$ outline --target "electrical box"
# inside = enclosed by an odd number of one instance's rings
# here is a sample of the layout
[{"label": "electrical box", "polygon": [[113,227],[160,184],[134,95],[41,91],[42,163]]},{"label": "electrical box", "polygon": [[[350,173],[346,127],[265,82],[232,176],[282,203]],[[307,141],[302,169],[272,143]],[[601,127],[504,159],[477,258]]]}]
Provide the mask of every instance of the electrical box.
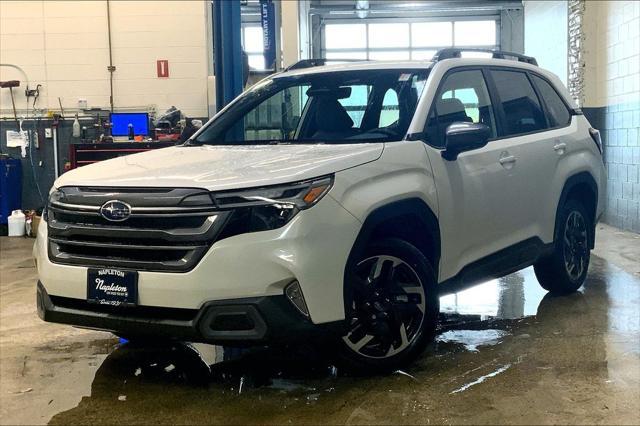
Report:
[{"label": "electrical box", "polygon": [[8,222],[8,217],[14,209],[21,209],[22,193],[22,175],[21,162],[19,159],[7,158],[2,157],[0,160],[0,225],[6,225]]},{"label": "electrical box", "polygon": [[45,138],[49,138],[49,139],[53,137],[53,135],[52,128],[45,128]]}]

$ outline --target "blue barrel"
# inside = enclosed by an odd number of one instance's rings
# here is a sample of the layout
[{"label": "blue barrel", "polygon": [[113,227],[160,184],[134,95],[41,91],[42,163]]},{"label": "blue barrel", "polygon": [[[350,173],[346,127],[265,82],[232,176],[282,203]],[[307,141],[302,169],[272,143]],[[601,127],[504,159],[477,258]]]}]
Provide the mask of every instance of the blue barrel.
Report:
[{"label": "blue barrel", "polygon": [[8,216],[10,216],[12,211],[17,209],[21,209],[22,199],[22,172],[20,160],[6,157],[0,157],[0,225],[7,225],[8,221]]}]

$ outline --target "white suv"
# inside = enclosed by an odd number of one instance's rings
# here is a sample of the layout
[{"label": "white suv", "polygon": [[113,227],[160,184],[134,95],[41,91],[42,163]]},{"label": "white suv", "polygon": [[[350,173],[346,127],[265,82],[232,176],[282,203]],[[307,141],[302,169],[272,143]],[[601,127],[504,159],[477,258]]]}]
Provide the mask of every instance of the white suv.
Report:
[{"label": "white suv", "polygon": [[338,346],[338,353],[352,365],[371,370],[393,369],[415,357],[434,336],[439,312],[439,294],[532,266],[543,288],[563,294],[577,290],[585,280],[597,221],[603,212],[605,180],[600,137],[573,102],[556,76],[536,66],[534,58],[496,51],[491,58],[462,58],[459,49],[444,49],[430,62],[366,62],[316,66],[318,61],[304,61],[258,83],[227,106],[184,145],[114,159],[68,172],[55,182],[34,250],[39,276],[37,305],[42,320],[110,331],[129,338],[175,339],[235,345],[252,345],[324,337]]}]

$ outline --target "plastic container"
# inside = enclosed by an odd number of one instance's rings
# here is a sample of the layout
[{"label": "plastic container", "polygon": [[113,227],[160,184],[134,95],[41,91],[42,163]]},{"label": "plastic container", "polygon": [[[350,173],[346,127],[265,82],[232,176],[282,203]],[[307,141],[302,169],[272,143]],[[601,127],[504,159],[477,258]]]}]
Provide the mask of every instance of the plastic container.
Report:
[{"label": "plastic container", "polygon": [[76,114],[75,120],[74,120],[72,128],[72,136],[78,138],[81,136],[81,127],[78,118],[78,114]]},{"label": "plastic container", "polygon": [[20,210],[13,210],[12,214],[8,218],[8,234],[10,237],[15,236],[25,236],[25,217],[24,213]]}]

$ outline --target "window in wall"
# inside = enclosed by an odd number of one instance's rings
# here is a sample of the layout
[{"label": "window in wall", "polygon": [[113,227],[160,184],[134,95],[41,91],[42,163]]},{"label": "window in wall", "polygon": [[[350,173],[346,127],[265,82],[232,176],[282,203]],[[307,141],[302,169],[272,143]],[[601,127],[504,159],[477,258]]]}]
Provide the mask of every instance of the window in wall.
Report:
[{"label": "window in wall", "polygon": [[553,127],[562,126],[569,124],[571,117],[569,110],[556,91],[547,81],[535,75],[532,76],[532,77],[547,108],[549,122]]},{"label": "window in wall", "polygon": [[242,31],[243,43],[243,48],[247,54],[250,68],[263,70],[265,67],[263,52],[263,37],[262,28],[259,26],[245,26]]},{"label": "window in wall", "polygon": [[413,47],[430,47],[453,46],[453,41],[452,22],[425,22],[423,23],[415,23],[411,25],[411,35]]},{"label": "window in wall", "polygon": [[434,55],[437,51],[435,50],[412,50],[411,53],[411,59],[414,60],[430,60]]},{"label": "window in wall", "polygon": [[427,141],[434,146],[443,147],[445,143],[445,133],[448,126],[456,122],[466,122],[481,123],[489,126],[492,131],[492,137],[496,137],[496,129],[494,113],[485,81],[482,72],[478,70],[471,70],[467,71],[459,71],[449,75],[444,82],[428,120],[426,129]]},{"label": "window in wall", "polygon": [[325,34],[325,43],[332,48],[355,49],[362,49],[366,48],[367,42],[367,29],[366,24],[341,24],[339,25],[330,25]]},{"label": "window in wall", "polygon": [[454,42],[455,46],[492,46],[496,45],[496,21],[482,20],[484,21],[458,21],[454,23]]},{"label": "window in wall", "polygon": [[[499,48],[497,41],[497,22],[494,17],[486,20],[460,21],[453,20],[420,22],[349,23],[330,23],[324,25],[324,57],[328,59],[414,60],[429,60],[438,49],[456,46],[494,49]],[[490,57],[490,54],[464,52],[463,57]]]},{"label": "window in wall", "polygon": [[406,48],[410,46],[410,28],[408,23],[382,23],[378,24],[368,24],[368,46],[371,48]]},{"label": "window in wall", "polygon": [[337,63],[341,59],[357,59],[366,60],[367,56],[365,51],[336,51],[330,52],[328,51],[325,56],[326,59],[335,59]]},{"label": "window in wall", "polygon": [[410,52],[407,50],[397,50],[395,51],[373,51],[369,53],[369,59],[374,60],[410,60]]},{"label": "window in wall", "polygon": [[491,73],[496,83],[498,95],[500,99],[502,109],[505,115],[507,128],[504,130],[507,135],[514,135],[531,132],[546,128],[545,118],[537,97],[525,73],[514,71],[500,71],[492,70]]}]

